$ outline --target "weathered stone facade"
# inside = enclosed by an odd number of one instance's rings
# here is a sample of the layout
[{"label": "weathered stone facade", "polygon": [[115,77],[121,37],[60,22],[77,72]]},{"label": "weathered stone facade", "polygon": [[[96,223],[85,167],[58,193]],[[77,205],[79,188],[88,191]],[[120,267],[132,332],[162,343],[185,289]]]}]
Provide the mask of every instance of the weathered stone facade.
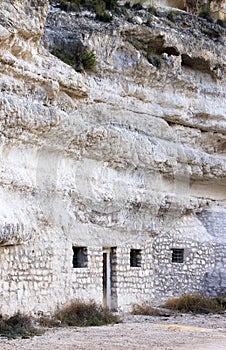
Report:
[{"label": "weathered stone facade", "polygon": [[[49,1],[39,0],[34,1],[4,0],[0,10],[1,69],[0,74],[0,155],[1,161],[0,184],[0,280],[1,314],[12,314],[18,311],[36,313],[51,312],[77,298],[92,299],[116,309],[127,309],[134,303],[160,303],[170,297],[185,293],[204,292],[210,295],[225,295],[226,225],[226,165],[225,32],[220,26],[184,13],[177,14],[177,20],[173,23],[162,11],[157,16],[146,11],[121,8],[111,23],[97,22],[93,13],[83,9],[77,13],[67,13],[56,7],[50,7],[44,33],[44,27]],[[95,52],[97,64],[93,71],[77,71],[48,52],[57,47],[62,49],[68,42],[73,53],[79,46]]]}]

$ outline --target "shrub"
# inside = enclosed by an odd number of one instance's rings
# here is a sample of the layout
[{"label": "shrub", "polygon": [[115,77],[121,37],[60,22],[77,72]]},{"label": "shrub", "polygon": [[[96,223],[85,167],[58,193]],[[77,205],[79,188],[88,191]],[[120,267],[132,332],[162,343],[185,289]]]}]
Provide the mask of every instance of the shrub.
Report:
[{"label": "shrub", "polygon": [[173,298],[168,300],[163,306],[164,307],[175,310],[183,312],[191,312],[197,314],[202,313],[200,314],[217,313],[222,313],[225,311],[226,305],[226,298],[210,298],[205,296],[201,294],[187,294],[189,295],[184,295],[178,298]]},{"label": "shrub", "polygon": [[32,320],[29,316],[22,315],[18,313],[13,316],[7,319],[4,319],[1,315],[0,320],[0,336],[2,336],[6,337],[10,339],[19,337],[26,338],[32,337],[32,336],[36,335],[40,335],[44,332],[34,327]]},{"label": "shrub", "polygon": [[37,323],[42,327],[49,327],[47,328],[59,327],[61,325],[61,321],[55,318],[55,316],[51,317],[52,316],[43,316],[45,315],[42,316],[37,319]]},{"label": "shrub", "polygon": [[117,4],[117,0],[102,0],[100,1],[104,1],[106,5],[106,8],[111,11],[115,11]]},{"label": "shrub", "polygon": [[64,48],[53,48],[51,51],[52,54],[57,57],[62,61],[74,68],[75,70],[80,72],[84,70],[90,70],[95,67],[96,63],[96,56],[94,50],[89,51],[88,48],[84,47],[76,46],[73,51],[72,49],[71,51]]},{"label": "shrub", "polygon": [[[156,316],[166,316],[166,312],[157,308],[155,308],[149,305],[141,305],[135,304],[132,309],[131,314],[136,315]],[[167,316],[169,315],[168,313]]]},{"label": "shrub", "polygon": [[167,18],[173,22],[175,21],[178,15],[178,12],[174,10],[170,10],[167,15]]},{"label": "shrub", "polygon": [[94,50],[88,51],[89,50],[85,50],[81,58],[81,62],[85,70],[89,70],[95,67],[96,63],[96,56]]},{"label": "shrub", "polygon": [[150,5],[148,9],[148,12],[156,16],[158,16],[159,15],[158,8],[153,5]]},{"label": "shrub", "polygon": [[[99,20],[107,22],[111,21],[113,18],[114,13],[117,5],[117,0],[83,0],[85,1],[79,0],[60,0],[59,5],[59,6],[62,10],[69,11],[76,11],[82,6],[89,9],[94,11],[96,14],[96,18]],[[53,3],[54,0],[52,0]]]},{"label": "shrub", "polygon": [[226,19],[217,19],[217,24],[224,28],[226,28]]},{"label": "shrub", "polygon": [[96,14],[96,18],[101,21],[108,22],[109,22],[113,19],[117,3],[117,0],[97,0],[95,3],[94,10]]},{"label": "shrub", "polygon": [[97,6],[96,11],[96,19],[104,22],[109,22],[113,19],[113,15],[110,11],[106,10],[101,9],[103,8],[98,8]]},{"label": "shrub", "polygon": [[60,0],[59,5],[62,10],[67,11],[76,11],[78,10],[81,3],[81,0]]},{"label": "shrub", "polygon": [[115,323],[119,323],[119,318],[115,315],[107,308],[103,308],[102,306],[98,305],[93,301],[90,301],[88,304],[82,301],[78,300],[67,306],[61,310],[57,311],[55,315],[55,319],[57,319],[61,322],[62,326],[77,326],[81,327],[88,326],[98,326]]},{"label": "shrub", "polygon": [[212,17],[211,16],[210,3],[205,3],[201,5],[200,10],[198,14],[198,16],[203,18],[211,22],[213,21]]}]

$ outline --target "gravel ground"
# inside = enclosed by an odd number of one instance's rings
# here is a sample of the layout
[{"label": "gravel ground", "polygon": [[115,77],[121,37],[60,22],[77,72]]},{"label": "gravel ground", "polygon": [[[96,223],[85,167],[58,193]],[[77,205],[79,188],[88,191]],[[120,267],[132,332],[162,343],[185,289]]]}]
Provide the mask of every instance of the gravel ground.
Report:
[{"label": "gravel ground", "polygon": [[48,329],[44,335],[35,337],[30,339],[23,339],[9,340],[2,338],[0,340],[0,350],[74,350],[153,350],[226,350],[226,316],[220,315],[196,316],[183,314],[169,317],[126,316],[125,315],[123,323],[108,326],[80,328],[76,327],[70,328],[62,328]]}]

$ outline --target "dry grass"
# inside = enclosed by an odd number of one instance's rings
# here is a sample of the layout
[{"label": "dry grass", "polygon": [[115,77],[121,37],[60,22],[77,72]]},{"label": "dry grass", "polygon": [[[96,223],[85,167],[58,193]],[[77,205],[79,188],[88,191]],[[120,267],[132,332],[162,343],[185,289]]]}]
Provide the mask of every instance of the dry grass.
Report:
[{"label": "dry grass", "polygon": [[197,314],[220,313],[224,313],[226,308],[226,298],[219,298],[221,297],[211,298],[207,297],[201,294],[187,294],[189,295],[184,295],[178,298],[173,298],[168,300],[163,306],[163,307],[178,311],[185,312],[191,312]]},{"label": "dry grass", "polygon": [[29,338],[35,335],[39,335],[43,334],[43,331],[34,327],[32,318],[28,316],[23,315],[19,313],[18,313],[13,316],[9,318],[4,319],[1,315],[0,320],[0,336],[5,337],[12,339],[20,337],[25,338]]},{"label": "dry grass", "polygon": [[62,326],[77,326],[81,327],[88,326],[99,326],[109,324],[118,323],[120,322],[119,317],[115,315],[107,308],[103,308],[102,306],[98,305],[93,301],[91,301],[88,303],[78,300],[77,300],[71,304],[63,309],[56,312],[54,318],[60,321]]},{"label": "dry grass", "polygon": [[44,333],[44,327],[69,326],[99,326],[107,324],[120,323],[119,317],[115,315],[108,309],[98,305],[93,301],[87,303],[77,300],[70,305],[58,311],[51,317],[43,316],[37,319],[36,320],[43,329],[37,328],[34,325],[34,320],[32,317],[24,315],[18,313],[13,316],[9,318],[4,318],[0,315],[0,336],[10,339],[18,338],[19,337],[24,338],[28,338],[36,335],[40,335]]},{"label": "dry grass", "polygon": [[134,304],[132,309],[131,314],[135,315],[139,315],[156,316],[169,316],[169,313],[166,313],[165,311],[158,308],[155,308],[149,305],[144,304],[142,305]]}]

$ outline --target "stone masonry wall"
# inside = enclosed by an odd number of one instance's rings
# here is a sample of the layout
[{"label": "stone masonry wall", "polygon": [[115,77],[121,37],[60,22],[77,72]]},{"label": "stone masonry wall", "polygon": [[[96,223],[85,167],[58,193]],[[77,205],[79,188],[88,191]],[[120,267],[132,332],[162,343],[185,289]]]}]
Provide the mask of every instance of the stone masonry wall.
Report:
[{"label": "stone masonry wall", "polygon": [[214,241],[214,265],[212,269],[206,272],[204,282],[204,290],[208,295],[212,296],[221,295],[226,296],[226,269],[225,271],[226,264],[226,239],[225,235],[226,229],[226,211],[219,208],[214,208],[214,210],[206,210],[201,212],[198,216],[199,220],[203,223],[207,231]]},{"label": "stone masonry wall", "polygon": [[[185,238],[176,240],[171,237],[159,237],[154,244],[153,251],[155,266],[154,270],[155,280],[154,285],[155,297],[159,296],[159,299],[165,300],[168,298],[178,296],[189,293],[198,293],[202,290],[204,277],[206,272],[207,271],[211,270],[214,264],[214,244],[206,242],[202,243],[195,241],[190,241]],[[172,263],[172,248],[177,249],[184,249],[184,263]]]},{"label": "stone masonry wall", "polygon": [[[116,278],[118,306],[124,308],[129,309],[133,303],[153,303],[158,304],[171,297],[179,296],[188,293],[199,293],[203,291],[207,272],[212,270],[215,264],[215,258],[216,250],[214,242],[190,240],[185,236],[177,239],[173,233],[144,241],[140,240],[116,248],[117,258]],[[130,267],[130,249],[141,249],[142,258],[140,267]],[[172,249],[184,249],[184,263],[172,263]],[[221,247],[221,260],[222,258],[222,249]]]},{"label": "stone masonry wall", "polygon": [[[35,311],[33,312],[47,311],[47,304],[50,304],[50,311],[51,309],[53,300],[57,297],[52,293],[56,278],[54,263],[54,256],[52,244],[40,245],[30,244],[23,246],[21,245],[15,246],[0,247],[1,273],[0,282],[1,280],[0,289],[1,300],[5,301],[1,305],[1,314],[12,314],[17,311],[26,312]],[[51,294],[53,294],[52,299],[51,303]]]},{"label": "stone masonry wall", "polygon": [[50,234],[44,236],[38,241],[32,241],[25,245],[0,247],[0,262],[1,266],[0,281],[0,296],[4,303],[1,302],[0,313],[9,315],[13,314],[17,311],[39,314],[53,312],[57,307],[61,307],[73,300],[78,299],[82,299],[86,300],[95,299],[97,303],[102,303],[102,272],[103,268],[102,259],[102,248],[95,248],[89,247],[88,252],[88,268],[73,268],[72,261],[73,256],[72,245],[75,242],[69,242],[55,236],[53,241]]},{"label": "stone masonry wall", "polygon": [[[151,303],[158,304],[173,296],[178,296],[184,293],[193,293],[203,291],[210,295],[222,294],[225,289],[225,251],[222,245],[217,245],[213,242],[190,240],[185,237],[176,238],[172,231],[171,234],[150,238],[140,235],[133,240],[113,248],[111,291],[112,308],[127,310],[131,309],[132,304]],[[12,314],[17,310],[24,312],[31,312],[37,314],[50,312],[76,299],[88,301],[92,299],[101,304],[103,300],[103,247],[87,246],[88,260],[87,268],[74,268],[72,263],[73,257],[72,247],[77,243],[59,234],[57,238],[52,236],[53,232],[51,228],[48,233],[44,234],[38,240],[32,241],[24,245],[0,247],[1,253],[1,278],[0,293],[3,303],[0,310],[1,314]],[[141,266],[133,268],[130,264],[130,249],[141,249]],[[172,263],[172,249],[184,249],[184,263]]]},{"label": "stone masonry wall", "polygon": [[[140,241],[132,243],[118,247],[116,251],[117,253],[117,267],[116,272],[117,286],[117,290],[118,306],[126,309],[131,308],[131,305],[137,303],[141,303],[147,300],[151,300],[154,294],[153,291],[153,282],[152,251],[151,247],[150,242],[138,242]],[[130,249],[141,249],[141,267],[130,267]]]},{"label": "stone masonry wall", "polygon": [[226,295],[226,272],[225,268],[226,264],[226,247],[219,244],[215,246],[215,255],[214,253],[215,260],[214,264],[213,269],[207,272],[206,273],[204,279],[204,284],[203,289],[206,294],[210,296],[221,296],[225,297]]},{"label": "stone masonry wall", "polygon": [[102,247],[98,248],[94,247],[88,247],[88,264],[87,268],[71,268],[71,276],[68,277],[71,278],[71,299],[82,299],[88,301],[94,299],[97,303],[102,304],[103,298],[103,251]]}]

